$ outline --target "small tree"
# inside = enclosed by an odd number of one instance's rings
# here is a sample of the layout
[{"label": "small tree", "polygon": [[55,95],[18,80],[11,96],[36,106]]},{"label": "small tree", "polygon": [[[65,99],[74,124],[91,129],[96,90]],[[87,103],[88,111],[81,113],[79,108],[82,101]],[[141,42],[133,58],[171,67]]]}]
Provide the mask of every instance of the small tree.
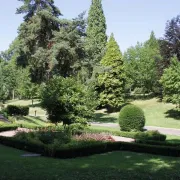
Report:
[{"label": "small tree", "polygon": [[76,81],[76,80],[72,78],[54,77],[54,78],[50,80],[47,84],[42,87],[40,95],[41,97],[41,104],[43,108],[47,110],[49,120],[54,123],[57,123],[62,121],[64,125],[68,125],[76,123],[82,125],[86,125],[88,119],[92,118],[94,110],[96,106],[95,105],[94,92],[88,88]]},{"label": "small tree", "polygon": [[163,75],[160,81],[163,87],[163,99],[168,102],[173,102],[171,103],[175,104],[180,107],[180,73],[180,63],[175,56],[174,58],[172,58],[170,67],[166,69],[165,70]]},{"label": "small tree", "polygon": [[107,107],[109,111],[110,110],[117,109],[124,103],[124,89],[125,79],[123,63],[122,56],[118,45],[114,38],[114,34],[111,34],[109,41],[107,45],[107,49],[105,55],[101,61],[101,65],[105,67],[106,68],[108,67],[107,71],[103,73],[100,74],[98,78],[99,84],[101,88],[100,99],[100,101],[102,105]]}]

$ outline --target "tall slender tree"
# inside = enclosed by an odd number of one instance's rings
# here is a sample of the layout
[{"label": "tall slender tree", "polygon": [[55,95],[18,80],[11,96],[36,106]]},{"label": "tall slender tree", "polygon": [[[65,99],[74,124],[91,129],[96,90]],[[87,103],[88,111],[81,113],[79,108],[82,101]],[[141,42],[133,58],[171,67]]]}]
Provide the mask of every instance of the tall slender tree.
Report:
[{"label": "tall slender tree", "polygon": [[103,53],[105,49],[107,41],[106,28],[106,21],[102,5],[102,1],[100,0],[92,0],[92,3],[88,14],[87,29],[86,34],[87,32],[86,43],[86,47],[88,54],[89,58],[89,66],[92,73],[93,66],[100,63],[101,59],[102,59]]},{"label": "tall slender tree", "polygon": [[107,71],[99,75],[99,76],[98,80],[102,90],[100,94],[100,98],[101,104],[105,106],[110,110],[115,110],[119,108],[124,102],[124,92],[125,78],[123,62],[122,58],[122,54],[116,41],[113,34],[111,34],[109,41],[107,44],[106,52],[104,56],[101,61],[101,65],[105,67],[108,67]]}]

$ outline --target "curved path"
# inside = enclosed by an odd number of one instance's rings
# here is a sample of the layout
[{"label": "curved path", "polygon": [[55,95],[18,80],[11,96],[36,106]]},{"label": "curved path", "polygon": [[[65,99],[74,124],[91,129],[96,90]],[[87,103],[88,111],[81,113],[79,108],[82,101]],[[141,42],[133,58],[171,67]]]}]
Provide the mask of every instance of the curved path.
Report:
[{"label": "curved path", "polygon": [[[159,127],[151,126],[145,126],[145,129],[148,130],[158,130],[160,133],[165,134],[171,135],[180,136],[180,129],[168,128]],[[97,126],[106,127],[115,128],[119,128],[119,125],[114,123],[104,123],[94,122],[90,124],[93,126]]]}]

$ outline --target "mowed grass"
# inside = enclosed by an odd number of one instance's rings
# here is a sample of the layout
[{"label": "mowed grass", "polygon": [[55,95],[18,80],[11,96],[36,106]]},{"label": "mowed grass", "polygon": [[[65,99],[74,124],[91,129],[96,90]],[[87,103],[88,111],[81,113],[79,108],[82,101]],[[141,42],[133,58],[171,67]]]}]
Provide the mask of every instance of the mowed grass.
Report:
[{"label": "mowed grass", "polygon": [[3,180],[55,180],[94,180],[92,179],[101,180],[125,180],[136,179],[140,180],[149,179],[157,180],[161,179],[166,180],[176,180],[180,179],[180,173],[179,169],[180,163],[180,159],[178,158],[158,156],[153,155],[119,151],[110,153],[80,158],[70,159],[65,160],[42,157],[22,157],[22,155],[27,153],[22,151],[0,145],[0,179]]},{"label": "mowed grass", "polygon": [[46,111],[42,109],[39,105],[40,102],[38,100],[34,100],[34,106],[32,106],[32,101],[30,100],[14,100],[10,101],[6,101],[8,102],[4,105],[17,105],[26,106],[30,106],[29,116],[30,115],[34,116],[35,115],[35,111],[36,111],[36,115],[41,117],[45,117],[46,115]]},{"label": "mowed grass", "polygon": [[[11,118],[15,123],[29,126],[44,126],[48,125],[46,115],[46,111],[42,109],[39,105],[40,102],[38,100],[34,100],[34,102],[32,106],[32,101],[30,100],[13,100],[11,101],[7,101],[7,104],[6,102],[5,106],[10,105],[17,105],[26,106],[30,106],[29,112],[29,116],[21,117]],[[36,118],[35,115],[35,110],[36,112]]]},{"label": "mowed grass", "polygon": [[[154,126],[170,128],[175,128],[180,129],[180,111],[177,110],[173,104],[169,103],[167,103],[159,102],[159,100],[155,98],[147,100],[136,100],[132,102],[131,103],[138,106],[142,108],[145,114],[146,118],[146,126]],[[95,114],[95,121],[106,123],[110,123],[108,122],[114,123],[118,123],[118,118],[119,112],[115,113],[111,113],[109,114],[104,110],[97,110]]]}]

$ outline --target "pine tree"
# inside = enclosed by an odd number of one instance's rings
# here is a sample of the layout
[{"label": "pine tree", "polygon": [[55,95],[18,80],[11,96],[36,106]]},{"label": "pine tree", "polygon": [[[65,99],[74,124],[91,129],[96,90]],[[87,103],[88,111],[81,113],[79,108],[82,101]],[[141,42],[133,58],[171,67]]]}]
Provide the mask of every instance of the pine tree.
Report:
[{"label": "pine tree", "polygon": [[17,13],[25,13],[24,21],[19,28],[18,38],[20,42],[19,52],[19,56],[17,60],[18,65],[20,65],[24,67],[29,66],[30,68],[31,78],[33,82],[40,83],[46,80],[48,72],[49,67],[48,67],[50,59],[49,56],[49,50],[51,49],[52,45],[51,39],[54,37],[54,31],[59,31],[60,24],[58,16],[61,14],[57,7],[54,6],[54,0],[23,0],[24,5],[20,7],[17,11]]},{"label": "pine tree", "polygon": [[87,32],[86,30],[87,35],[86,40],[86,48],[88,52],[90,66],[93,68],[93,66],[100,63],[100,61],[102,58],[103,53],[106,46],[107,41],[106,28],[106,21],[102,5],[101,0],[92,0],[92,3],[89,12],[88,17]]},{"label": "pine tree", "polygon": [[101,65],[107,68],[107,67],[110,69],[105,72],[99,75],[98,80],[101,87],[102,91],[100,94],[100,100],[102,105],[107,107],[110,110],[117,110],[124,102],[124,88],[125,80],[124,69],[123,65],[122,54],[116,41],[113,34],[111,34],[109,41],[107,44],[107,49],[105,55],[102,59],[101,61]]},{"label": "pine tree", "polygon": [[24,3],[21,7],[17,9],[16,13],[19,14],[27,14],[24,16],[24,20],[27,21],[31,18],[39,11],[46,9],[53,14],[53,16],[57,17],[61,15],[61,13],[59,9],[54,5],[54,0],[18,0]]}]

